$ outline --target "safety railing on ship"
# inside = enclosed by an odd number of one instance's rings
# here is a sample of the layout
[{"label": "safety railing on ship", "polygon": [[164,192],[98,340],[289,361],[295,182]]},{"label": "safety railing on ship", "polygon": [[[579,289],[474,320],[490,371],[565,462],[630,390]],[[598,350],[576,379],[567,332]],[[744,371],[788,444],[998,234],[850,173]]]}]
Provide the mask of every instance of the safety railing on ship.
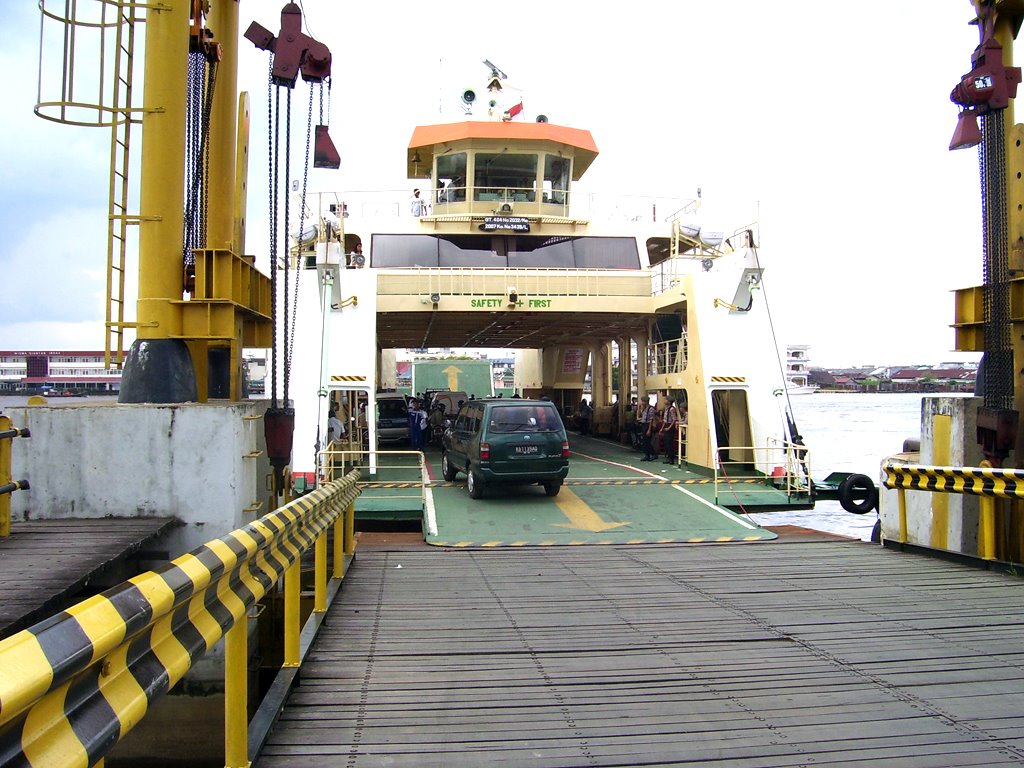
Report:
[{"label": "safety railing on ship", "polygon": [[681,373],[686,370],[688,359],[688,344],[687,335],[684,331],[681,338],[668,341],[657,342],[648,346],[647,361],[647,375],[655,375]]},{"label": "safety railing on ship", "polygon": [[995,519],[996,499],[1024,499],[1024,470],[995,468],[989,466],[973,467],[955,467],[903,464],[885,460],[881,467],[884,487],[898,491],[899,543],[906,544],[909,539],[906,499],[906,490],[934,493],[953,493],[979,496],[979,519],[978,542],[979,556],[986,560],[994,560],[996,551],[996,524]]},{"label": "safety railing on ship", "polygon": [[740,492],[744,494],[756,494],[783,493],[788,497],[809,495],[811,490],[811,472],[809,452],[806,447],[787,441],[770,439],[766,446],[719,446],[717,459],[714,463],[714,488],[716,504],[722,495],[728,494],[737,499]]},{"label": "safety railing on ship", "polygon": [[460,268],[421,267],[396,269],[392,272],[382,268],[378,288],[380,295],[422,293],[425,300],[434,295],[440,300],[447,296],[466,296],[482,303],[473,306],[481,308],[504,309],[511,305],[525,309],[550,309],[550,297],[647,297],[651,295],[650,278],[646,273],[637,270],[579,269],[541,267],[519,268]]},{"label": "safety railing on ship", "polygon": [[[365,504],[369,507],[386,508],[390,511],[415,510],[426,513],[429,509],[427,491],[430,481],[423,452],[410,450],[357,450],[345,447],[343,443],[335,443],[319,453],[318,476],[325,482],[356,469],[360,475],[358,483]],[[429,529],[433,515],[426,515]]]},{"label": "safety railing on ship", "polygon": [[[242,768],[261,747],[344,574],[346,559],[354,553],[354,502],[359,493],[355,471],[176,559],[161,569],[144,573],[0,642],[0,765],[96,765],[145,716],[153,701],[173,687],[203,654],[224,638],[225,712],[225,767]],[[247,716],[248,622],[261,599],[280,587],[284,597],[284,665],[250,723]],[[314,606],[304,629],[300,627],[300,562],[304,552],[314,549]],[[333,558],[328,564],[328,532],[333,530]]]},{"label": "safety railing on ship", "polygon": [[15,438],[22,437],[26,438],[30,436],[30,431],[26,428],[15,428],[10,418],[0,414],[0,538],[10,536],[10,525],[11,493],[20,490],[28,490],[30,486],[28,480],[12,480],[12,458],[11,443]]}]

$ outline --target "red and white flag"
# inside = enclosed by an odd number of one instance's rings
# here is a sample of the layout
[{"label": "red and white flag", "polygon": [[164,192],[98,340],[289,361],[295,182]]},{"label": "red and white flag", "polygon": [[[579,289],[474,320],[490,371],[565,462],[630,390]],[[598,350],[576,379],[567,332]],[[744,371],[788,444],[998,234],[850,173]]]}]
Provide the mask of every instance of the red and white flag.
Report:
[{"label": "red and white flag", "polygon": [[507,110],[507,114],[510,119],[515,117],[523,111],[523,102],[518,103]]}]

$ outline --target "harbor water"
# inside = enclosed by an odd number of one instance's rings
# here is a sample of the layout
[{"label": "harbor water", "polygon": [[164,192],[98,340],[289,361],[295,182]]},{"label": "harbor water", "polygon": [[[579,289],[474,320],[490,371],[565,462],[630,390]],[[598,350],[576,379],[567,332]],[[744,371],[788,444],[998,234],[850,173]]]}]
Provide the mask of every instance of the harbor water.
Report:
[{"label": "harbor water", "polygon": [[[905,439],[919,437],[922,395],[918,393],[815,393],[789,397],[798,430],[810,450],[811,474],[816,481],[824,480],[830,472],[863,473],[878,484],[881,461],[887,456],[901,452]],[[752,514],[751,518],[763,525],[789,524],[869,540],[877,517],[875,512],[857,515],[844,511],[838,501],[820,501],[813,510]]]}]

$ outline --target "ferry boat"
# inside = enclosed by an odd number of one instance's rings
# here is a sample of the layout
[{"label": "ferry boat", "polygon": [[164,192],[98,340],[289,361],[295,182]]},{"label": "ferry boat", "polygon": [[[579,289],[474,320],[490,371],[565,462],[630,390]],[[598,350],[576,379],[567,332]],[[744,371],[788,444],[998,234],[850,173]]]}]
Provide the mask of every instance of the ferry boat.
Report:
[{"label": "ferry boat", "polygon": [[[763,282],[768,272],[758,245],[757,223],[742,222],[725,234],[700,227],[698,200],[675,202],[646,198],[638,210],[671,211],[667,216],[602,217],[574,186],[598,158],[598,145],[591,132],[522,112],[519,91],[511,97],[502,71],[485,61],[490,74],[477,87],[450,94],[462,113],[459,121],[415,127],[404,153],[413,197],[389,200],[336,191],[316,191],[303,200],[314,223],[294,243],[292,259],[317,279],[300,279],[295,314],[298,356],[323,362],[293,369],[296,416],[294,471],[312,474],[329,401],[351,414],[374,396],[392,367],[395,348],[476,347],[516,350],[514,390],[525,397],[552,399],[569,420],[583,397],[588,370],[595,424],[616,437],[625,433],[628,413],[614,405],[645,397],[660,408],[672,400],[687,411],[684,462],[712,473],[722,466],[745,467],[763,477],[789,478],[793,496],[807,504],[811,491],[791,418],[780,417],[778,348],[770,330]],[[375,426],[369,421],[369,444],[376,445]],[[639,391],[630,387],[635,369]]]}]

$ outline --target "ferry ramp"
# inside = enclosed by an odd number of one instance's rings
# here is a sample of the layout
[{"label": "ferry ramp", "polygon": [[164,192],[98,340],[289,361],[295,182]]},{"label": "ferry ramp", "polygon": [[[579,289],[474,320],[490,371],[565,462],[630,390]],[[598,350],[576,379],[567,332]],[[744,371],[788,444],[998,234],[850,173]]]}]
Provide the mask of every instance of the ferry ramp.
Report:
[{"label": "ferry ramp", "polygon": [[289,699],[255,764],[261,768],[294,768],[311,765],[382,766],[587,766],[710,765],[733,768],[822,765],[949,766],[1006,766],[1024,763],[1024,656],[1021,649],[1024,582],[1015,577],[888,550],[862,541],[784,538],[764,544],[664,545],[457,550],[429,546],[405,551],[359,551]]},{"label": "ferry ramp", "polygon": [[423,518],[424,539],[431,545],[460,548],[482,548],[558,545],[644,543],[758,541],[774,540],[776,534],[752,521],[745,512],[788,506],[796,502],[765,479],[721,479],[721,483],[683,464],[642,463],[640,454],[606,440],[573,434],[569,476],[557,497],[547,497],[539,485],[490,486],[482,500],[469,499],[463,474],[453,482],[445,482],[441,476],[439,448],[426,448],[422,473],[415,452],[381,454],[379,470],[362,483],[362,493],[357,503],[357,515],[363,522]]}]

